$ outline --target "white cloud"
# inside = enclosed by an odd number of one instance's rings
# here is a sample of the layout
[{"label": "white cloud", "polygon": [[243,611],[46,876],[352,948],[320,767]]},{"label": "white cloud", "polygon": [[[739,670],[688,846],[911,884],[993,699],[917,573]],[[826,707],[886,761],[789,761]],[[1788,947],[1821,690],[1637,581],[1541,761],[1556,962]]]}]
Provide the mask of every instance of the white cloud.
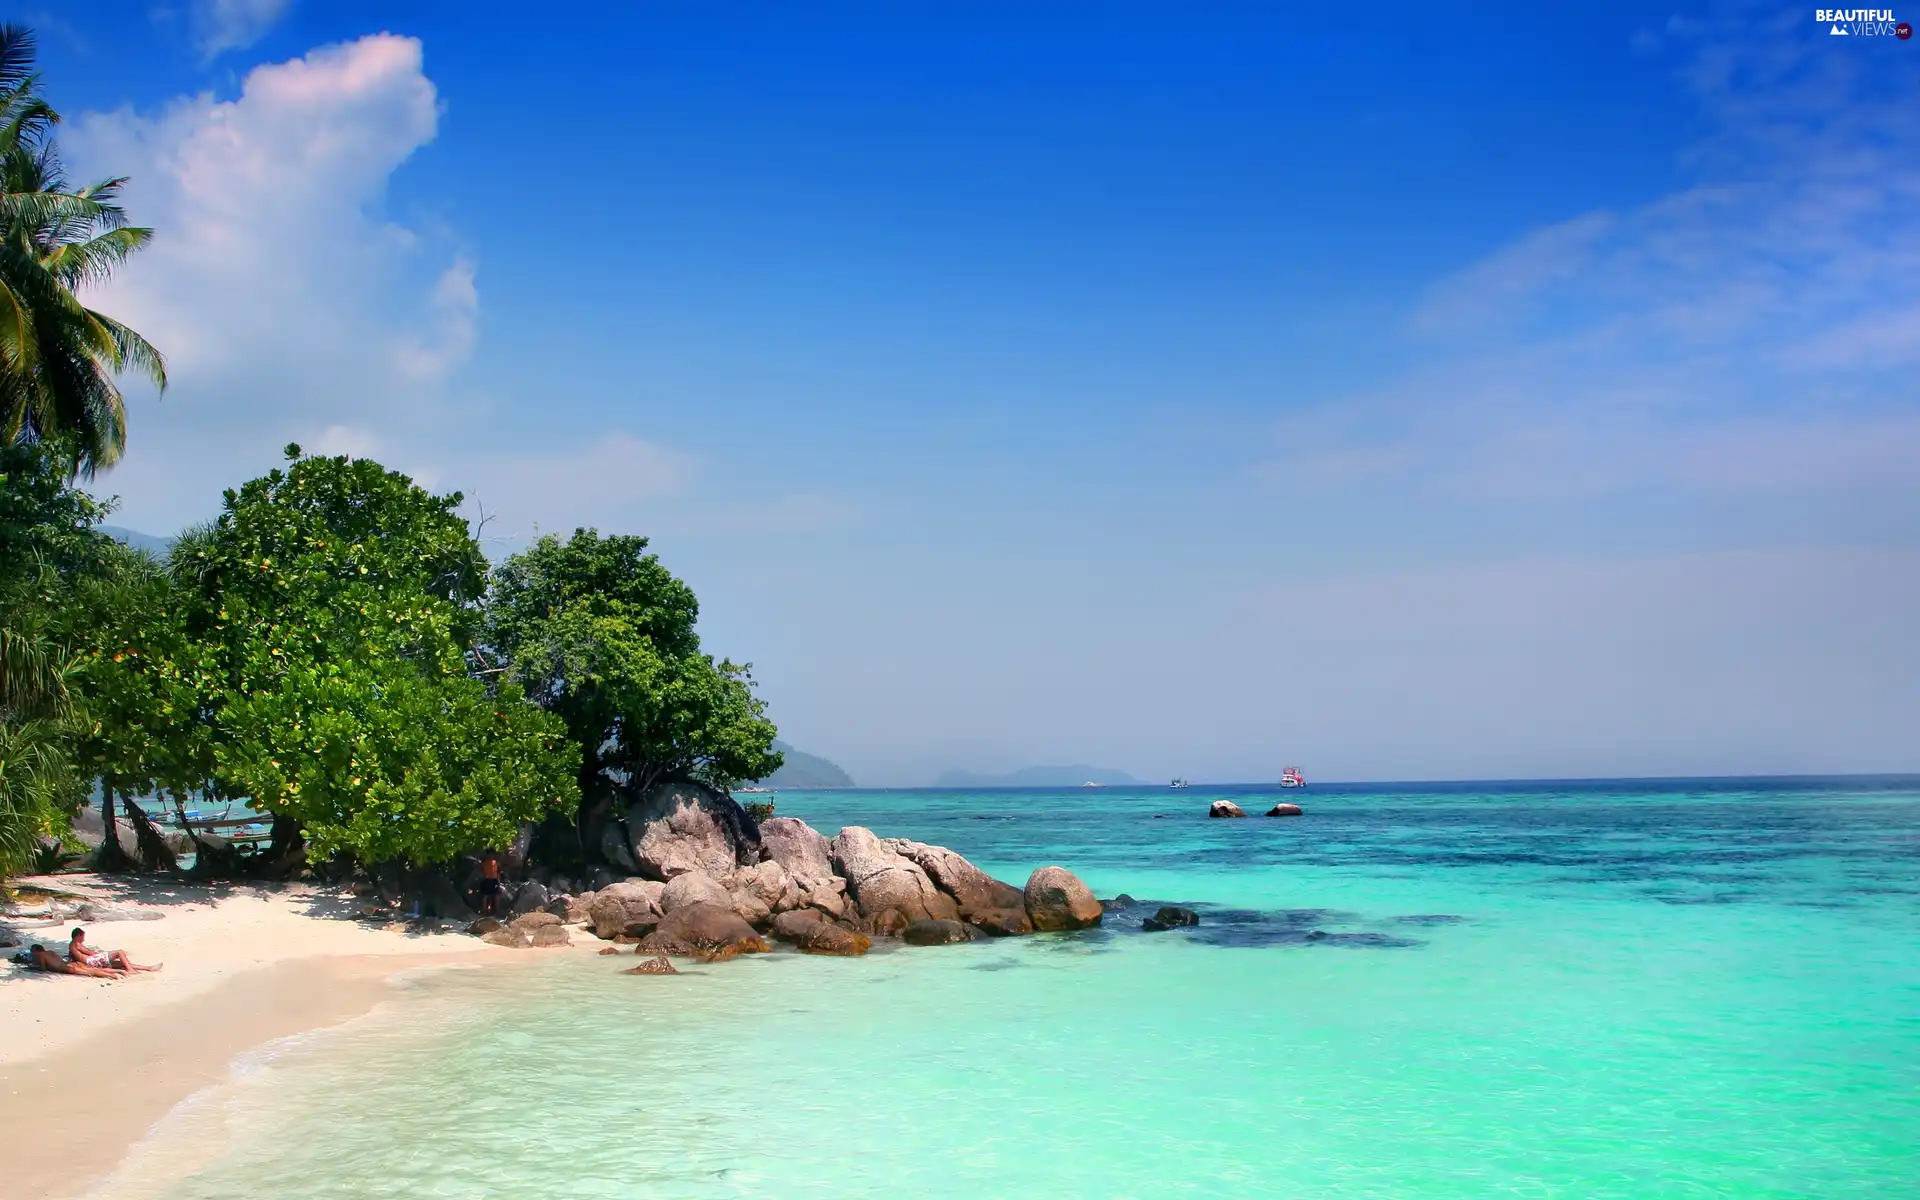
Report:
[{"label": "white cloud", "polygon": [[194,0],[189,13],[189,21],[193,36],[206,59],[210,60],[229,50],[244,49],[258,40],[290,8],[290,0]]}]

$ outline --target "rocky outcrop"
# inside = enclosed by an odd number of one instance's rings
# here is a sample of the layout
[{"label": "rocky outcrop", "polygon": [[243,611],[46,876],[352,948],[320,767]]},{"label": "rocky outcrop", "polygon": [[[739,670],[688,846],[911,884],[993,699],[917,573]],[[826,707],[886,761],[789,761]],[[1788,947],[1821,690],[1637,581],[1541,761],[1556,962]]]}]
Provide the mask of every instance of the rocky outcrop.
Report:
[{"label": "rocky outcrop", "polygon": [[622,822],[610,822],[608,835],[625,846],[636,871],[645,877],[665,881],[696,870],[716,879],[727,878],[737,867],[754,865],[763,858],[759,829],[741,806],[724,794],[694,783],[658,784],[624,810]]},{"label": "rocky outcrop", "polygon": [[901,938],[910,945],[923,946],[932,946],[964,943],[983,939],[986,935],[972,925],[956,920],[923,920],[910,923],[901,933]]},{"label": "rocky outcrop", "polygon": [[805,902],[802,890],[778,861],[770,859],[750,867],[739,868],[729,881],[729,890],[751,898],[766,908],[770,914],[798,908]]},{"label": "rocky outcrop", "polygon": [[825,919],[817,910],[806,908],[778,914],[772,920],[772,933],[775,938],[792,944],[804,952],[827,955],[856,956],[865,954],[871,947],[871,939],[866,935],[846,929]]},{"label": "rocky outcrop", "polygon": [[1241,818],[1247,815],[1241,807],[1229,800],[1215,800],[1210,806],[1208,814],[1209,818]]},{"label": "rocky outcrop", "polygon": [[997,936],[1031,933],[1033,927],[1026,913],[1023,893],[1019,889],[989,876],[959,854],[946,848],[902,839],[889,839],[885,844],[897,854],[918,866],[937,887],[954,901],[959,920]]},{"label": "rocky outcrop", "polygon": [[696,871],[679,874],[666,883],[661,894],[660,907],[663,914],[670,914],[681,908],[696,904],[708,904],[730,909],[732,900],[728,890],[708,874]]},{"label": "rocky outcrop", "polygon": [[768,860],[779,865],[800,892],[799,902],[837,918],[852,915],[846,893],[846,880],[837,874],[832,860],[829,839],[796,818],[775,817],[760,825],[762,844]]},{"label": "rocky outcrop", "polygon": [[1163,906],[1151,917],[1142,922],[1142,929],[1148,931],[1162,931],[1178,927],[1199,925],[1199,915],[1189,908],[1174,906]]},{"label": "rocky outcrop", "polygon": [[1076,930],[1099,924],[1104,911],[1099,901],[1080,879],[1061,866],[1047,866],[1034,871],[1027,882],[1024,892],[1025,909],[1034,929],[1043,932]]},{"label": "rocky outcrop", "polygon": [[642,951],[696,956],[712,961],[721,961],[741,953],[763,953],[770,949],[765,940],[749,925],[727,907],[706,903],[695,903],[676,909],[662,918],[658,926],[639,943]]},{"label": "rocky outcrop", "polygon": [[931,919],[957,920],[959,910],[953,899],[940,890],[919,866],[895,852],[865,827],[847,826],[829,843],[832,861],[846,882],[859,915],[870,923],[893,923],[885,914],[896,911],[907,922]]},{"label": "rocky outcrop", "polygon": [[1285,802],[1276,803],[1265,815],[1269,817],[1300,816],[1304,814],[1302,808],[1296,804]]},{"label": "rocky outcrop", "polygon": [[588,910],[588,920],[596,936],[609,939],[618,936],[640,937],[652,931],[662,917],[661,899],[666,886],[658,882],[637,880],[612,884],[596,892]]},{"label": "rocky outcrop", "polygon": [[550,901],[549,893],[545,886],[537,881],[528,881],[520,886],[509,911],[515,916],[545,909]]}]

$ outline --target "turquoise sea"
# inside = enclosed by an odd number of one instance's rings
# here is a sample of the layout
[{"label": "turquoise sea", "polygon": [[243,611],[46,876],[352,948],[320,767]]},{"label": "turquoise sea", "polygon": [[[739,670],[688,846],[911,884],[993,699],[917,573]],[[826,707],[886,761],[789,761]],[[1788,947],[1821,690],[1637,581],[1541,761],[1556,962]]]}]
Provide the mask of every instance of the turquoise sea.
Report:
[{"label": "turquoise sea", "polygon": [[[173,1197],[1166,1197],[1890,1197],[1920,1192],[1920,780],[1845,780],[1313,786],[1299,820],[1208,821],[1207,802],[1228,795],[1256,813],[1281,794],[1275,787],[780,793],[778,807],[828,832],[850,823],[951,846],[1014,883],[1048,862],[1076,869],[1103,897],[1124,891],[1147,902],[1092,932],[827,960],[783,952],[659,979],[616,974],[628,961],[569,954],[521,971],[458,971],[426,977],[375,1019],[290,1045],[181,1117],[205,1152],[164,1194]],[[1188,903],[1204,914],[1198,929],[1148,934],[1137,927],[1156,901]]]}]

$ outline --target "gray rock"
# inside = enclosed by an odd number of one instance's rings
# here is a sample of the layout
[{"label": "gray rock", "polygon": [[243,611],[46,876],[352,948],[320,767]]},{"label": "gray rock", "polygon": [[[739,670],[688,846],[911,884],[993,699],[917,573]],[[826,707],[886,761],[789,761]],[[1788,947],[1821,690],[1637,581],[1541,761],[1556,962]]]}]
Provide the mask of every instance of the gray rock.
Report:
[{"label": "gray rock", "polygon": [[708,961],[723,961],[737,954],[766,952],[770,947],[756,931],[728,908],[712,904],[696,903],[679,908],[664,917],[657,928],[639,943],[641,951],[698,956]]},{"label": "gray rock", "polygon": [[556,924],[539,926],[530,931],[530,945],[535,948],[549,948],[570,945],[571,937],[564,925]]},{"label": "gray rock", "polygon": [[[469,924],[466,931],[473,936],[483,936],[506,928],[505,923],[494,917],[482,917]],[[375,915],[384,916],[383,912]]]},{"label": "gray rock", "polygon": [[1247,815],[1241,807],[1229,800],[1215,800],[1210,806],[1208,814],[1209,818],[1241,818]]},{"label": "gray rock", "polygon": [[1089,888],[1068,870],[1058,866],[1048,866],[1036,870],[1028,879],[1024,893],[1025,906],[1034,929],[1038,931],[1064,931],[1085,928],[1100,923],[1104,910]]},{"label": "gray rock", "polygon": [[1265,815],[1269,817],[1303,816],[1303,810],[1299,805],[1287,802],[1278,802]]},{"label": "gray rock", "polygon": [[1105,900],[1101,902],[1104,910],[1109,912],[1116,911],[1123,911],[1132,907],[1137,901],[1128,894],[1123,893],[1110,900]]},{"label": "gray rock", "polygon": [[601,831],[601,855],[621,873],[617,878],[640,874],[640,868],[626,833],[617,822],[609,822]]},{"label": "gray rock", "polygon": [[588,919],[596,936],[609,939],[618,936],[640,937],[651,931],[662,917],[661,901],[665,885],[649,881],[616,882],[596,892],[588,910]]},{"label": "gray rock", "polygon": [[959,911],[952,898],[938,889],[920,866],[899,855],[864,827],[848,826],[829,843],[832,859],[847,883],[858,913],[871,923],[890,911],[897,911],[907,923],[924,919],[957,920]]},{"label": "gray rock", "polygon": [[560,918],[544,911],[537,911],[517,916],[508,923],[508,928],[530,936],[537,930],[545,928],[558,928],[562,925]]},{"label": "gray rock", "polygon": [[733,898],[724,886],[705,873],[694,871],[677,875],[665,884],[660,901],[661,912],[669,914],[682,907],[698,903],[712,904],[725,908],[732,908]]},{"label": "gray rock", "polygon": [[824,955],[857,956],[865,954],[871,947],[871,939],[863,934],[845,929],[825,919],[815,910],[799,909],[774,916],[772,927],[774,936],[795,946],[804,952]]},{"label": "gray rock", "polygon": [[658,784],[625,809],[625,822],[631,841],[632,857],[642,875],[665,881],[696,870],[717,879],[728,877],[737,867],[755,864],[763,857],[759,831],[742,806],[724,794],[691,782]]},{"label": "gray rock", "polygon": [[929,946],[965,943],[983,939],[986,935],[971,925],[955,920],[923,920],[910,923],[901,933],[901,938],[910,945]]},{"label": "gray rock", "polygon": [[[593,892],[577,896],[562,896],[555,902],[564,908],[562,915],[564,923],[572,925],[589,923],[590,919],[590,907],[594,896]],[[553,911],[550,905],[549,911]]]},{"label": "gray rock", "polygon": [[803,892],[777,860],[768,860],[751,866],[738,868],[729,881],[729,890],[737,894],[743,893],[765,907],[769,913],[784,911],[798,907],[803,901]]},{"label": "gray rock", "polygon": [[1032,931],[1021,890],[989,876],[959,854],[946,848],[902,839],[889,839],[886,844],[898,854],[922,869],[935,886],[954,901],[959,919],[996,935],[1020,934]]},{"label": "gray rock", "polygon": [[775,817],[760,825],[761,841],[768,859],[780,865],[787,876],[804,891],[811,891],[837,878],[831,858],[829,840],[802,821],[791,817]]},{"label": "gray rock", "polygon": [[438,868],[430,868],[421,872],[414,882],[421,902],[423,914],[461,923],[470,923],[476,916],[450,878]]},{"label": "gray rock", "polygon": [[621,881],[624,877],[605,865],[596,864],[588,869],[588,891],[596,892]]},{"label": "gray rock", "polygon": [[523,914],[545,909],[550,900],[546,886],[536,881],[529,881],[521,886],[515,897],[510,911],[515,915]]},{"label": "gray rock", "polygon": [[1147,931],[1162,931],[1178,927],[1199,925],[1200,921],[1198,914],[1191,909],[1177,906],[1163,906],[1153,916],[1143,921],[1142,928]]},{"label": "gray rock", "polygon": [[481,939],[488,944],[510,948],[526,948],[531,944],[528,936],[514,929],[504,927],[484,934]]}]

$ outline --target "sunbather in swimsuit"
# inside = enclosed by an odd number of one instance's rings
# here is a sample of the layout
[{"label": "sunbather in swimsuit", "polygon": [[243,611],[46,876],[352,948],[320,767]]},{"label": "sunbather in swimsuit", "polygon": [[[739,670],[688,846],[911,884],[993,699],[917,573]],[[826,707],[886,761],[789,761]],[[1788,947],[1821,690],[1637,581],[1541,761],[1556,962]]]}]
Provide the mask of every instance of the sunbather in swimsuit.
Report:
[{"label": "sunbather in swimsuit", "polygon": [[83,929],[77,927],[72,931],[68,954],[70,962],[95,968],[109,968],[124,972],[148,972],[160,970],[163,964],[144,966],[134,964],[122,950],[96,951],[85,943]]}]

